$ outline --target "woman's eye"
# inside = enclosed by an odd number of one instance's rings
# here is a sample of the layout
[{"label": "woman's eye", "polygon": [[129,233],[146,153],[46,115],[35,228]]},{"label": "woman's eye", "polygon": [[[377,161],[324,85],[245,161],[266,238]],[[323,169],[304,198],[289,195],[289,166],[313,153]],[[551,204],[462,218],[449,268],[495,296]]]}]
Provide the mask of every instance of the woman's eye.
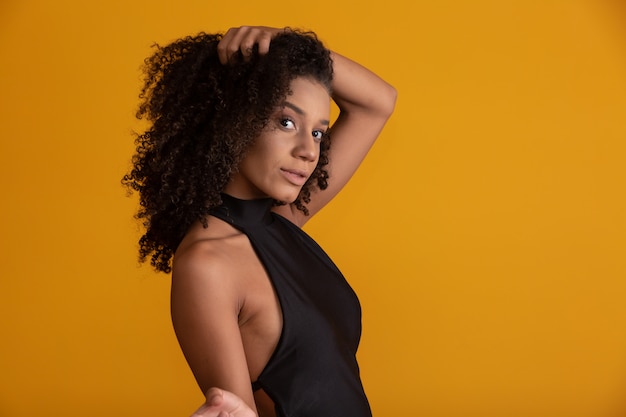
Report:
[{"label": "woman's eye", "polygon": [[294,124],[293,121],[287,118],[280,119],[280,122],[279,122],[282,127],[290,129],[294,128]]},{"label": "woman's eye", "polygon": [[321,141],[324,136],[324,131],[318,130],[314,131],[313,132],[313,136],[316,140]]}]

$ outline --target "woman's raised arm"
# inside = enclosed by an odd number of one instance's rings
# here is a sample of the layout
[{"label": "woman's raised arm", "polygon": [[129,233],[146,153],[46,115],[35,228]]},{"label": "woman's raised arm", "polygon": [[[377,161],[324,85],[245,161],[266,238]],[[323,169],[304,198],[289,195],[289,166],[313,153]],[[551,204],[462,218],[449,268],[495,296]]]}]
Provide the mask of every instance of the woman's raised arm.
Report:
[{"label": "woman's raised arm", "polygon": [[[331,146],[327,168],[330,176],[327,189],[315,191],[311,196],[311,201],[307,206],[312,216],[329,202],[347,183],[354,173],[379,135],[394,109],[397,94],[395,88],[363,66],[335,52],[331,52],[334,73],[333,84],[333,98],[340,110],[340,114],[330,130],[331,138]],[[303,223],[307,220],[305,216],[299,216]]]}]

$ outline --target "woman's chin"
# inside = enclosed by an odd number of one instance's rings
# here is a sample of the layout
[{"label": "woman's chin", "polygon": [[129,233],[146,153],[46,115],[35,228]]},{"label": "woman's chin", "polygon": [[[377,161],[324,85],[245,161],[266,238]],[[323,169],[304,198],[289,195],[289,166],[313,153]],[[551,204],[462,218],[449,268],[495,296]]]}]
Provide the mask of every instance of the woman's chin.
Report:
[{"label": "woman's chin", "polygon": [[290,192],[288,193],[277,193],[276,195],[272,196],[272,198],[282,203],[286,204],[290,204],[294,202],[298,197],[300,191],[299,189],[297,193]]}]

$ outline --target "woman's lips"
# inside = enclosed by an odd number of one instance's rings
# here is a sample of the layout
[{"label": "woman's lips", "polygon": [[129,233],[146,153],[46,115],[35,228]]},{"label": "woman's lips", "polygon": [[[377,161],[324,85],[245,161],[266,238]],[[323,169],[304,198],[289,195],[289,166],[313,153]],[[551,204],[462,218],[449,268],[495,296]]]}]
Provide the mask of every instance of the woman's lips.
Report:
[{"label": "woman's lips", "polygon": [[295,185],[302,186],[306,182],[308,178],[308,174],[304,171],[299,170],[295,169],[287,169],[281,168],[281,172],[286,179],[290,182]]}]

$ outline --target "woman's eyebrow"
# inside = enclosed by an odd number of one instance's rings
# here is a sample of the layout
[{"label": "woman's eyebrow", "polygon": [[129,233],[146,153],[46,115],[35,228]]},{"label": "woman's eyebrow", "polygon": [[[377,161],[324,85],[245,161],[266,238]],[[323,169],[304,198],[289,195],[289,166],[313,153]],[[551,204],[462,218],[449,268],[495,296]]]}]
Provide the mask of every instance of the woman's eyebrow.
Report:
[{"label": "woman's eyebrow", "polygon": [[[305,111],[291,102],[285,101],[283,104],[284,107],[287,107],[291,109],[300,115],[306,115]],[[329,120],[324,119],[320,119],[320,123],[327,126],[330,124]]]}]

